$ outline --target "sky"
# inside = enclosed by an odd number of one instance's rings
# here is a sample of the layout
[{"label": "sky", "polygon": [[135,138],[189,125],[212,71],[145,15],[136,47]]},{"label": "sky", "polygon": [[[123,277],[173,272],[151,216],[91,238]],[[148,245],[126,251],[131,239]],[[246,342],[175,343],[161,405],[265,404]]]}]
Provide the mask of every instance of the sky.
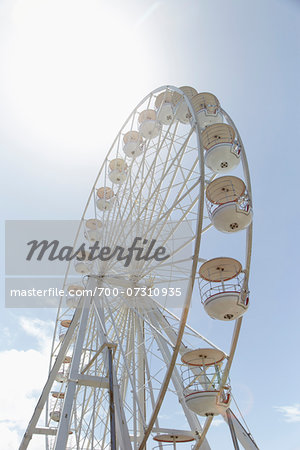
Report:
[{"label": "sky", "polygon": [[[134,0],[105,2],[98,0],[0,0],[0,99],[1,203],[1,248],[4,249],[4,221],[8,219],[79,219],[99,168],[117,132],[133,108],[148,92],[162,85],[190,85],[201,91],[213,92],[233,118],[244,141],[251,173],[254,209],[253,256],[250,281],[251,305],[245,317],[231,376],[235,386],[236,397],[258,446],[265,450],[300,450],[299,341],[299,223],[300,217],[298,205],[299,185],[299,34],[300,4],[294,0],[185,0]],[[0,424],[2,449],[16,449],[47,375],[55,310],[6,309],[1,302],[0,372]],[[231,449],[230,440],[223,440],[225,424],[221,422],[210,431],[212,449]],[[4,255],[1,260],[1,281],[4,294]]]}]

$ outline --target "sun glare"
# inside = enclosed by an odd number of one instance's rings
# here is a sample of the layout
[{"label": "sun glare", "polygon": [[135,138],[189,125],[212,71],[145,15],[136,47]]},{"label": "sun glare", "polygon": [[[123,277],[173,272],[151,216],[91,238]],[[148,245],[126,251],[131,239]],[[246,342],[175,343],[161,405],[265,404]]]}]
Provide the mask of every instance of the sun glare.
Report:
[{"label": "sun glare", "polygon": [[[11,91],[10,95],[13,108],[23,126],[30,132],[40,137],[59,140],[74,144],[90,143],[95,142],[96,135],[99,131],[99,126],[104,120],[107,131],[109,119],[116,108],[116,98],[128,102],[128,88],[138,85],[142,80],[136,67],[139,65],[132,55],[139,53],[139,43],[135,38],[133,25],[124,11],[121,12],[106,2],[91,0],[19,0],[15,5],[12,18],[12,28],[7,65],[8,81]],[[123,119],[116,117],[121,124]],[[121,99],[121,91],[125,97]],[[130,102],[128,108],[133,106]]]}]

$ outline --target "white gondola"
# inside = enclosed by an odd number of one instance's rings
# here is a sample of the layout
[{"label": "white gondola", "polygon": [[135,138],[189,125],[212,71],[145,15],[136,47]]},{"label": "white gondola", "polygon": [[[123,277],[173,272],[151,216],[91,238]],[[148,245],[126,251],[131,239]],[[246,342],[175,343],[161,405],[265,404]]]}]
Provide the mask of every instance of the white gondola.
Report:
[{"label": "white gondola", "polygon": [[77,285],[73,284],[75,285],[68,285],[67,290],[69,295],[74,296],[79,296],[79,297],[83,295],[84,291],[84,287],[81,285]]},{"label": "white gondola", "polygon": [[248,292],[243,289],[243,282],[244,276],[240,262],[235,259],[227,257],[218,257],[205,262],[200,268],[199,273],[201,279],[199,280],[201,300],[204,306],[206,313],[211,317],[215,319],[227,321],[234,320],[241,316],[246,312],[249,305],[249,301]]},{"label": "white gondola", "polygon": [[102,236],[102,232],[101,230],[103,225],[101,221],[97,219],[87,219],[85,223],[85,230],[84,234],[86,239],[90,242],[93,243],[100,240]]},{"label": "white gondola", "polygon": [[143,111],[139,114],[138,120],[139,124],[139,131],[144,138],[148,140],[149,139],[153,139],[158,136],[161,130],[161,125],[158,121],[157,118],[156,111],[152,109],[148,109]]},{"label": "white gondola", "polygon": [[210,218],[215,228],[225,233],[235,232],[247,228],[252,221],[253,214],[250,199],[247,193],[245,183],[240,178],[231,176],[223,176],[212,181],[207,187],[206,191],[207,207]]},{"label": "white gondola", "polygon": [[155,101],[155,105],[157,113],[158,120],[163,124],[165,125],[169,125],[173,120],[174,116],[173,106],[173,96],[171,92],[167,91],[163,92],[158,95]]},{"label": "white gondola", "polygon": [[85,223],[86,229],[91,230],[96,230],[101,229],[103,225],[101,221],[98,219],[89,219],[85,221]]},{"label": "white gondola", "polygon": [[[59,383],[63,383],[67,381],[68,379],[69,370],[71,361],[72,361],[72,357],[68,355],[66,355],[63,360],[62,365],[59,371],[56,376],[55,380]],[[64,394],[63,396],[58,396],[57,398],[61,399],[64,398]],[[53,395],[53,397],[56,397],[56,395]]]},{"label": "white gondola", "polygon": [[96,203],[97,208],[101,211],[110,211],[112,209],[113,203],[104,199],[98,199]]},{"label": "white gondola", "polygon": [[63,321],[62,319],[60,323],[61,327],[65,328],[69,328],[71,324],[71,320],[69,319],[64,319]]},{"label": "white gondola", "polygon": [[120,185],[121,184],[126,180],[127,174],[127,165],[125,161],[123,159],[119,158],[114,158],[109,164],[109,169],[110,171],[108,176],[112,183]]},{"label": "white gondola", "polygon": [[84,288],[80,285],[69,285],[67,289],[68,293],[67,292],[66,302],[66,306],[73,309],[77,307],[79,303],[81,297],[83,293]]},{"label": "white gondola", "polygon": [[63,333],[59,334],[59,342],[62,343],[65,337],[66,333]]},{"label": "white gondola", "polygon": [[77,297],[73,297],[71,296],[66,298],[66,306],[69,308],[75,309],[78,305],[80,300],[81,299]]},{"label": "white gondola", "polygon": [[235,140],[235,133],[233,128],[226,124],[217,124],[206,127],[202,134],[202,140],[205,153],[205,163],[207,167],[216,173],[225,173],[232,170],[237,167],[240,161],[240,146]]},{"label": "white gondola", "polygon": [[50,419],[56,422],[59,422],[60,421],[61,413],[59,410],[55,410],[50,412]]},{"label": "white gondola", "polygon": [[66,355],[63,361],[63,364],[70,364],[72,360],[72,357],[68,355]]},{"label": "white gondola", "polygon": [[117,169],[112,171],[109,174],[109,179],[113,182],[111,183],[118,184],[122,184],[125,182],[126,178],[126,173],[121,171]]},{"label": "white gondola", "polygon": [[[173,98],[172,98],[174,105],[175,116],[180,122],[185,124],[188,123],[191,117],[191,114],[189,110],[188,106],[185,101],[183,96],[176,92],[173,93]],[[189,86],[182,86],[179,90],[183,91],[186,96],[191,100],[197,93],[196,89],[193,88]]]},{"label": "white gondola", "polygon": [[62,383],[66,382],[68,378],[68,376],[65,372],[61,371],[62,372],[58,372],[55,379],[57,382]]},{"label": "white gondola", "polygon": [[103,233],[99,230],[88,230],[90,231],[86,231],[85,234],[86,239],[91,243],[94,243],[101,240],[102,234]]},{"label": "white gondola", "polygon": [[130,158],[135,158],[141,155],[143,151],[142,146],[143,148],[143,139],[139,132],[133,130],[126,133],[123,138],[124,145],[123,148],[124,153]]},{"label": "white gondola", "polygon": [[97,194],[98,200],[96,201],[96,205],[99,210],[104,211],[108,211],[112,209],[114,197],[114,193],[112,189],[108,187],[102,187],[97,190]]},{"label": "white gondola", "polygon": [[86,275],[90,273],[92,269],[93,263],[89,258],[90,253],[88,252],[81,252],[76,256],[74,264],[75,270],[76,272],[82,275]]},{"label": "white gondola", "polygon": [[217,98],[213,94],[206,92],[200,93],[192,97],[191,102],[197,115],[197,118],[201,129],[214,124],[218,124],[223,122],[223,116],[219,109],[219,102]]},{"label": "white gondola", "polygon": [[182,377],[184,388],[184,393],[186,404],[192,411],[201,416],[204,416],[224,414],[226,410],[230,405],[230,389],[229,385],[222,386],[221,381],[222,373],[221,368],[225,355],[222,351],[211,348],[205,348],[203,349],[189,350],[183,354],[181,359],[184,365],[182,368]]},{"label": "white gondola", "polygon": [[55,391],[54,390],[51,394],[53,398],[62,399],[64,399],[65,395],[63,392]]}]

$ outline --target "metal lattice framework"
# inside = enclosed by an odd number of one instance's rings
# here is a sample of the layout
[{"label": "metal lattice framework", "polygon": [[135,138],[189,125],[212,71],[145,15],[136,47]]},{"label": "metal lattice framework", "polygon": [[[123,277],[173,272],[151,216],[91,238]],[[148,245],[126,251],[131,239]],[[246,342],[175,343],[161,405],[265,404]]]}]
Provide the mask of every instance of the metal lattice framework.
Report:
[{"label": "metal lattice framework", "polygon": [[[208,237],[213,227],[205,205],[206,186],[216,177],[216,173],[205,166],[201,124],[188,90],[171,86],[163,86],[146,96],[129,116],[116,138],[103,163],[88,200],[75,241],[80,242],[84,235],[90,245],[96,238],[85,225],[88,219],[97,219],[96,224],[102,225],[96,237],[101,246],[128,248],[137,236],[149,244],[155,238],[155,246],[165,246],[169,258],[164,260],[133,259],[127,267],[115,258],[105,261],[83,262],[84,274],[80,283],[86,295],[77,295],[71,302],[65,297],[61,299],[53,341],[49,376],[20,447],[25,450],[34,434],[46,434],[46,449],[142,449],[151,444],[154,434],[166,433],[170,436],[177,433],[194,439],[194,443],[182,448],[210,448],[205,436],[214,417],[209,415],[201,425],[199,418],[186,404],[180,370],[180,357],[190,348],[205,346],[219,350],[219,346],[188,325],[187,320],[199,264],[201,239]],[[163,124],[155,118],[155,137],[139,141],[138,155],[132,158],[124,154],[123,136],[129,132],[138,130],[141,111],[157,110],[165,103],[171,103],[171,112]],[[186,429],[179,431],[162,425],[158,413],[164,405],[181,409],[186,421]],[[218,105],[218,113],[234,131],[239,143],[245,185],[251,200],[251,187],[245,151],[237,129],[228,114]],[[231,344],[227,353],[220,388],[226,385],[236,348],[242,322],[241,316],[234,323]],[[243,265],[243,289],[247,293],[251,252],[252,228],[251,223],[244,233],[246,249]],[[239,422],[232,415],[235,433],[246,448],[257,448],[251,438],[247,440]],[[127,176],[119,183],[112,183],[108,174],[115,169]],[[65,277],[65,288],[73,284],[74,270],[72,262]],[[42,410],[46,410],[46,426],[39,426]],[[177,120],[184,109],[188,111],[188,120]],[[111,189],[99,195],[99,188]],[[225,416],[232,428],[232,420]]]}]

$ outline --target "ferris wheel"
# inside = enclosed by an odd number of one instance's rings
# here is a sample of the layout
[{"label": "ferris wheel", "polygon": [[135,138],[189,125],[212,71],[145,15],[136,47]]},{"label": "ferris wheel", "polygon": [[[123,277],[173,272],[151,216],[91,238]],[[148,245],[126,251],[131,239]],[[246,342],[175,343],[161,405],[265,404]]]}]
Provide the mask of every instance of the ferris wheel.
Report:
[{"label": "ferris wheel", "polygon": [[[229,375],[237,344],[243,316],[249,305],[248,285],[251,253],[252,225],[251,185],[244,147],[236,126],[212,93],[199,93],[192,87],[164,86],[153,91],[142,100],[132,112],[117,135],[103,163],[92,189],[80,223],[74,245],[85,243],[69,266],[65,279],[65,295],[60,301],[53,340],[49,376],[20,446],[21,450],[28,448],[34,434],[46,435],[45,449],[161,449],[176,448],[211,449],[206,435],[215,416],[220,415],[228,422],[234,448],[238,448],[238,441],[247,449],[257,449],[255,442],[230,409],[232,396]],[[201,329],[201,317],[228,326],[232,337],[221,345],[203,335]],[[193,327],[187,323],[192,297],[199,310],[199,319]],[[227,240],[230,234],[231,253],[218,255],[218,244]],[[172,413],[178,409],[183,418],[181,427],[173,427]],[[200,250],[202,242],[208,248],[210,238],[214,242],[212,254],[204,257]],[[161,411],[171,411],[169,423]],[[233,242],[237,236],[239,250],[236,254]],[[245,241],[245,252],[241,254],[241,240]],[[46,423],[41,427],[40,422],[46,414]]]}]

